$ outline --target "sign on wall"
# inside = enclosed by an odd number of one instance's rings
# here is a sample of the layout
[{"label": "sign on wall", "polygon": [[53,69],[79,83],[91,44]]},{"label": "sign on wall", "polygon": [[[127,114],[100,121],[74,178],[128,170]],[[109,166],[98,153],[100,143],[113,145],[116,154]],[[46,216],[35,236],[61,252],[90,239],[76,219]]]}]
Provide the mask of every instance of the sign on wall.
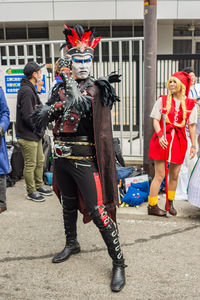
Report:
[{"label": "sign on wall", "polygon": [[[20,83],[23,77],[24,77],[23,70],[24,66],[14,66],[10,67],[6,66],[1,66],[0,69],[0,86],[2,86],[4,91],[7,102],[10,112],[10,120],[11,122],[15,122],[16,118],[16,110],[17,94],[20,87]],[[42,68],[42,81],[40,82],[35,86],[37,91],[41,92],[40,93],[39,97],[43,103],[45,102],[47,97],[46,80],[47,76],[47,72],[46,68]]]}]

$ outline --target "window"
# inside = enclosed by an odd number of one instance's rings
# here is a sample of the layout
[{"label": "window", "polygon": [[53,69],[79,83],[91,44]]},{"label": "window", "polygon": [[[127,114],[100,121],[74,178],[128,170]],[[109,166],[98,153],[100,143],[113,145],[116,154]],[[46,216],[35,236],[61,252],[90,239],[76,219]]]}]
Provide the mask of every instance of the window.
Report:
[{"label": "window", "polygon": [[144,33],[143,32],[143,26],[134,26],[134,36],[137,37],[143,37]]},{"label": "window", "polygon": [[12,40],[19,39],[26,39],[26,28],[6,28],[6,39],[9,39],[7,40],[12,39]]},{"label": "window", "polygon": [[[142,26],[134,26],[134,37],[143,37],[144,35],[144,31],[143,33],[144,27]],[[139,43],[140,42],[136,41],[134,42],[133,43],[133,51],[134,55],[139,55]]]},{"label": "window", "polygon": [[[132,37],[132,26],[113,26],[112,33],[112,37]],[[123,59],[125,59],[124,57],[128,55],[129,48],[128,45],[128,41],[123,41],[122,44],[122,53]],[[119,52],[119,44],[117,43],[113,43],[113,52],[114,60],[118,60]]]},{"label": "window", "polygon": [[110,27],[108,26],[97,26],[99,27],[94,27],[95,29],[95,37],[100,36],[103,38],[107,38],[110,37]]},{"label": "window", "polygon": [[[109,38],[110,36],[110,27],[108,26],[92,26],[90,27],[95,29],[95,37],[101,36],[103,38]],[[103,61],[106,60],[104,61],[108,60],[108,57],[109,47],[107,42],[103,42],[105,43],[102,43],[102,57]],[[94,56],[95,61],[98,61],[99,59],[99,48],[97,44],[97,47],[95,51],[95,58]]]},{"label": "window", "polygon": [[0,32],[0,39],[3,40],[4,38],[4,31],[1,27]]},{"label": "window", "polygon": [[49,38],[49,32],[48,27],[36,27],[34,28],[28,28],[28,38],[31,38],[29,39],[34,38],[32,39],[37,38],[45,38],[43,39]]},{"label": "window", "polygon": [[194,36],[200,36],[200,28],[196,28],[198,29],[195,29],[194,34]]},{"label": "window", "polygon": [[174,28],[173,35],[176,36],[192,36],[192,31],[187,30],[189,29],[183,28]]},{"label": "window", "polygon": [[176,54],[191,54],[192,52],[192,40],[174,40],[173,43],[173,53]]},{"label": "window", "polygon": [[113,26],[112,31],[112,37],[132,37],[132,26]]}]

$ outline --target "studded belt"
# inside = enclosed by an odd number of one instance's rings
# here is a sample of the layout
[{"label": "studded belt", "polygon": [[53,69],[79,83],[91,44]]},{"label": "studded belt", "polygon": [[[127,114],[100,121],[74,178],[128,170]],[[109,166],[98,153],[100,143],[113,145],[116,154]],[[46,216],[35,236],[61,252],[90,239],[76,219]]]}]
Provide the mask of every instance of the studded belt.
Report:
[{"label": "studded belt", "polygon": [[92,160],[96,157],[94,156],[68,156],[65,158],[69,159],[76,160]]},{"label": "studded belt", "polygon": [[85,142],[69,142],[55,141],[54,144],[54,158],[65,158],[75,160],[91,160],[95,158],[95,155],[79,156],[71,155],[72,153],[72,147],[68,145],[70,144],[75,145],[82,145],[91,146],[95,145],[93,143]]},{"label": "studded belt", "polygon": [[58,139],[59,141],[70,142],[91,142],[91,138],[88,136],[59,136]]},{"label": "studded belt", "polygon": [[74,141],[63,141],[55,140],[55,143],[59,143],[58,144],[63,146],[66,145],[81,145],[90,146],[94,146],[94,143],[90,142],[83,142],[79,141],[81,142],[76,141],[78,142]]}]

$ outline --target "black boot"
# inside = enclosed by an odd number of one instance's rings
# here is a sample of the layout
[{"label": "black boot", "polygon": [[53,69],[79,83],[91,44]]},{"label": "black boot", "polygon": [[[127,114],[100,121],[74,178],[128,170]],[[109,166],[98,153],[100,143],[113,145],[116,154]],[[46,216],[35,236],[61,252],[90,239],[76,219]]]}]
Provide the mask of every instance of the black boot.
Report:
[{"label": "black boot", "polygon": [[126,281],[125,278],[125,269],[126,265],[124,264],[124,260],[121,260],[117,261],[113,261],[113,267],[112,272],[111,289],[114,292],[119,292],[124,286]]},{"label": "black boot", "polygon": [[97,227],[98,227],[108,249],[108,252],[113,261],[113,272],[111,284],[111,290],[115,292],[119,292],[123,287],[125,284],[125,272],[124,270],[125,266],[123,256],[119,242],[117,230],[113,222],[107,214],[107,213],[104,208],[104,206],[99,206],[98,209],[91,214],[93,221]]},{"label": "black boot", "polygon": [[62,262],[66,260],[73,254],[79,253],[80,251],[80,246],[77,240],[76,239],[72,240],[71,241],[70,239],[66,241],[66,245],[64,249],[53,258],[52,261],[54,263],[58,263]]},{"label": "black boot", "polygon": [[[63,203],[63,214],[64,226],[66,238],[66,243],[65,248],[52,259],[53,264],[54,263],[58,263],[62,262],[66,260],[73,254],[79,253],[80,251],[80,246],[77,240],[76,226],[77,218],[77,211],[76,209],[70,210],[69,211]],[[66,199],[63,196],[64,200]]]}]

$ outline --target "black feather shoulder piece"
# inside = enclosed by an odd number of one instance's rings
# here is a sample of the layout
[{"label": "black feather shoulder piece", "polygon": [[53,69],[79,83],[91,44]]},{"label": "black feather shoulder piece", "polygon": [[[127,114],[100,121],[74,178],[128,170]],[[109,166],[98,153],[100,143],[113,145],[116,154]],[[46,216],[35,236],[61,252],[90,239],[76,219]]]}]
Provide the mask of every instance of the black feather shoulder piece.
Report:
[{"label": "black feather shoulder piece", "polygon": [[46,105],[41,104],[37,106],[34,112],[31,117],[34,125],[35,129],[36,132],[46,128],[49,122],[49,112],[51,107],[49,105],[45,104]]},{"label": "black feather shoulder piece", "polygon": [[107,106],[111,108],[109,109],[112,109],[113,104],[118,101],[120,101],[119,97],[117,95],[115,90],[111,85],[111,83],[118,82],[122,81],[120,79],[121,75],[119,75],[114,72],[113,72],[108,75],[108,76],[97,79],[94,83],[99,87],[101,94],[101,101],[103,106]]}]

